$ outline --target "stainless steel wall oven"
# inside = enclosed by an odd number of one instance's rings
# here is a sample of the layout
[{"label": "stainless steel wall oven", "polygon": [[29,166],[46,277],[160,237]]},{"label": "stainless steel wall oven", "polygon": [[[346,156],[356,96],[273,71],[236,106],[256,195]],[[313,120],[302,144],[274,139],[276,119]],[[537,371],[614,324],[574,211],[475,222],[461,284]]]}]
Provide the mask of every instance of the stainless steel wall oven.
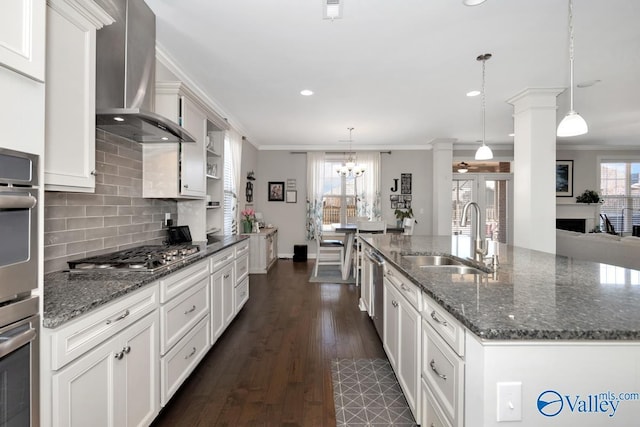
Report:
[{"label": "stainless steel wall oven", "polygon": [[26,427],[39,425],[39,332],[38,297],[30,294],[38,285],[38,217],[37,213],[38,191],[38,157],[31,154],[0,148],[0,419],[0,427]]}]

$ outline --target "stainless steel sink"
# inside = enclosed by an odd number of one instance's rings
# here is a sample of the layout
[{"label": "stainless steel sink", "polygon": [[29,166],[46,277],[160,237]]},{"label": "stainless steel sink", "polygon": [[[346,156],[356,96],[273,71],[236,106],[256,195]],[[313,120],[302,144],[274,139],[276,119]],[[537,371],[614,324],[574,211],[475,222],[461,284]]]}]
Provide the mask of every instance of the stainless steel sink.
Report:
[{"label": "stainless steel sink", "polygon": [[466,274],[481,275],[486,273],[479,269],[472,267],[464,265],[424,265],[419,267],[421,268],[433,270],[440,273],[457,274]]},{"label": "stainless steel sink", "polygon": [[429,266],[454,266],[463,265],[463,263],[458,260],[451,257],[446,256],[434,255],[403,255],[401,258],[416,266],[422,267]]},{"label": "stainless steel sink", "polygon": [[440,273],[459,274],[484,274],[485,272],[477,268],[465,264],[461,261],[453,257],[440,255],[418,255],[408,254],[402,256],[402,259],[408,262],[414,267],[424,269],[431,269]]}]

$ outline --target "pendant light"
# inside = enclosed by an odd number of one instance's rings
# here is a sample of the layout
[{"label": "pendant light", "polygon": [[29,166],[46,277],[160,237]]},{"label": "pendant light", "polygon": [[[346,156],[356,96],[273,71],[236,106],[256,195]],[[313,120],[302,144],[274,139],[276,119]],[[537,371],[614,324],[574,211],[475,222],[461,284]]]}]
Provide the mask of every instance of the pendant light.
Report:
[{"label": "pendant light", "polygon": [[363,166],[357,164],[353,155],[351,148],[353,127],[347,128],[349,131],[349,141],[340,141],[343,142],[349,142],[349,155],[348,159],[344,162],[342,166],[337,168],[336,172],[342,176],[352,176],[359,177],[364,173],[365,169]]},{"label": "pendant light", "polygon": [[574,109],[574,54],[573,20],[573,4],[572,0],[569,0],[569,53],[570,75],[570,109],[566,116],[562,120],[558,126],[557,131],[557,137],[568,137],[582,135],[588,133],[588,126],[586,122]]},{"label": "pendant light", "polygon": [[475,160],[489,160],[493,158],[493,154],[491,149],[486,145],[485,140],[486,117],[485,92],[485,67],[486,61],[492,57],[492,54],[488,53],[480,55],[476,58],[478,61],[482,61],[482,93],[481,91],[482,99],[482,145],[478,149],[475,154]]}]

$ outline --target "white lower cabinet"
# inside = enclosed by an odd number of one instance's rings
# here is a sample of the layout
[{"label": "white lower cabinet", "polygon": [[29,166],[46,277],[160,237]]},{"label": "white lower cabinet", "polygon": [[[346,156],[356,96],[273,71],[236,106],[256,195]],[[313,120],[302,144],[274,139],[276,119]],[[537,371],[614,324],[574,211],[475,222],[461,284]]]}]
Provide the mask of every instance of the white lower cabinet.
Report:
[{"label": "white lower cabinet", "polygon": [[453,427],[452,425],[445,416],[442,410],[439,406],[435,398],[423,378],[421,382],[422,387],[421,418],[420,425],[427,427]]},{"label": "white lower cabinet", "polygon": [[278,232],[277,228],[264,228],[258,233],[254,233],[248,234],[250,238],[250,244],[249,273],[254,274],[260,274],[267,273],[270,267],[274,264],[277,259],[277,248]]},{"label": "white lower cabinet", "polygon": [[408,404],[416,419],[420,419],[420,392],[421,334],[421,317],[419,309],[421,302],[419,289],[396,271],[386,268],[384,280],[384,338],[383,342],[386,353],[395,372]]},{"label": "white lower cabinet", "polygon": [[233,319],[235,314],[234,295],[235,291],[234,264],[234,255],[233,248],[224,251],[211,259],[211,270],[212,272],[210,281],[211,285],[211,343],[213,344],[222,334],[226,328]]},{"label": "white lower cabinet", "polygon": [[52,426],[145,426],[150,424],[159,411],[158,384],[158,312],[154,311],[56,373],[52,377]]},{"label": "white lower cabinet", "polygon": [[200,321],[196,326],[184,336],[182,340],[165,355],[161,358],[162,386],[162,407],[166,404],[180,386],[202,359],[209,349],[210,322],[208,316]]}]

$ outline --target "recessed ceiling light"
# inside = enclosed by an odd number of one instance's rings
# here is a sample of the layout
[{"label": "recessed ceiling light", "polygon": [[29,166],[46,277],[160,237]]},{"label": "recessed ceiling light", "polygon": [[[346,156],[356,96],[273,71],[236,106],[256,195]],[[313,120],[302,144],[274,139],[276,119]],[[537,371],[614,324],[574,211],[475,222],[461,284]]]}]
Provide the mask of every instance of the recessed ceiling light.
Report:
[{"label": "recessed ceiling light", "polygon": [[310,90],[306,89],[300,92],[301,95],[306,96],[310,96],[314,94],[314,92]]},{"label": "recessed ceiling light", "polygon": [[585,88],[593,86],[601,82],[601,80],[597,79],[593,79],[595,80],[590,80],[578,83],[576,86],[579,88]]},{"label": "recessed ceiling light", "polygon": [[481,4],[485,2],[487,0],[463,0],[463,4],[467,6],[476,6]]},{"label": "recessed ceiling light", "polygon": [[477,96],[481,94],[481,92],[477,90],[473,90],[469,92],[467,92],[466,96],[469,97],[473,97]]},{"label": "recessed ceiling light", "polygon": [[124,118],[117,116],[113,118],[115,119],[114,120],[119,122],[123,122],[124,120]]}]

